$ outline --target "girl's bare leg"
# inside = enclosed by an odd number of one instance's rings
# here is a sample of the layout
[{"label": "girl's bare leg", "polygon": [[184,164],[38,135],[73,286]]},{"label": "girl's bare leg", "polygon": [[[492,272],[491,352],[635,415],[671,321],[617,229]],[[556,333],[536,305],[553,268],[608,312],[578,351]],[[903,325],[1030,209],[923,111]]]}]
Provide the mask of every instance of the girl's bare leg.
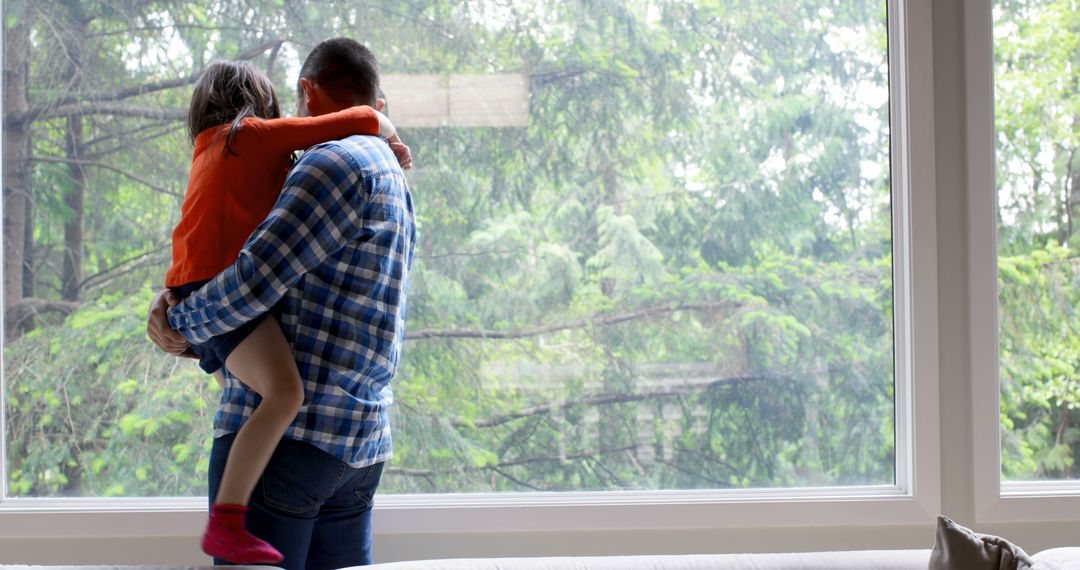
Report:
[{"label": "girl's bare leg", "polygon": [[253,490],[283,434],[296,415],[303,400],[303,388],[291,349],[275,319],[267,318],[240,344],[236,347],[227,359],[226,366],[243,383],[257,392],[263,398],[238,433],[231,448],[215,503],[247,504]]},{"label": "girl's bare leg", "polygon": [[252,535],[246,530],[245,517],[248,500],[284,432],[295,417],[303,399],[303,386],[290,348],[276,320],[268,317],[232,351],[225,364],[241,381],[260,395],[262,400],[236,435],[225,468],[202,543],[204,553],[238,564],[276,563],[282,560],[281,554],[271,545]]}]

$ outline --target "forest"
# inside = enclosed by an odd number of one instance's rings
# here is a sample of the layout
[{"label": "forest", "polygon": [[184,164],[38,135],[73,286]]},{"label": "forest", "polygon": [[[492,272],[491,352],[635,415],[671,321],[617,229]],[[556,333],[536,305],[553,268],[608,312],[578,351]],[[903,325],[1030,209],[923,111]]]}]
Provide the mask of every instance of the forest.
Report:
[{"label": "forest", "polygon": [[[524,124],[465,126],[413,121],[394,100],[424,94],[388,92],[389,108],[416,160],[409,174],[420,234],[409,289],[406,339],[392,413],[395,454],[383,477],[382,493],[435,493],[812,487],[892,484],[895,478],[893,248],[887,3],[867,0],[511,0],[374,2],[363,0],[3,0],[3,354],[7,489],[15,497],[203,496],[218,386],[191,361],[161,354],[146,338],[146,306],[162,287],[192,159],[185,119],[193,83],[213,60],[248,60],[268,73],[286,110],[295,109],[298,64],[321,39],[347,35],[371,47],[387,76],[479,77],[513,73],[527,78]],[[1080,479],[1080,74],[1080,0],[995,0],[995,47],[1003,474],[1009,480]]]}]

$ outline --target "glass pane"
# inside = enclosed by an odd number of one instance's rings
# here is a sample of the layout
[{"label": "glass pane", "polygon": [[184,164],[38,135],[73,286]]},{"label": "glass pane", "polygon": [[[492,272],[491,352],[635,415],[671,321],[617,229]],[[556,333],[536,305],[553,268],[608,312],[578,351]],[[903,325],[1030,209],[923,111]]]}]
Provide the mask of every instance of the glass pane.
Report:
[{"label": "glass pane", "polygon": [[27,61],[27,109],[42,109],[5,138],[5,210],[19,224],[4,245],[9,333],[5,352],[9,488],[15,496],[202,495],[217,388],[195,367],[155,352],[144,336],[144,311],[169,262],[169,235],[177,219],[191,156],[181,120],[191,90],[187,77],[215,58],[233,57],[277,37],[291,38],[282,48],[261,50],[253,61],[269,71],[289,109],[300,61],[319,39],[348,34],[368,43],[381,59],[391,114],[417,157],[410,179],[421,227],[409,298],[408,339],[395,386],[395,455],[381,486],[386,493],[737,488],[892,484],[895,470],[891,220],[886,2],[862,0],[547,2],[285,3],[267,1],[143,3],[126,15],[98,3],[29,5],[9,24],[7,61]]},{"label": "glass pane", "polygon": [[1080,183],[1080,9],[1073,0],[998,0],[994,7],[998,217],[998,254],[1000,297],[1001,406],[1003,479],[1017,481],[1080,479],[1080,365]]}]

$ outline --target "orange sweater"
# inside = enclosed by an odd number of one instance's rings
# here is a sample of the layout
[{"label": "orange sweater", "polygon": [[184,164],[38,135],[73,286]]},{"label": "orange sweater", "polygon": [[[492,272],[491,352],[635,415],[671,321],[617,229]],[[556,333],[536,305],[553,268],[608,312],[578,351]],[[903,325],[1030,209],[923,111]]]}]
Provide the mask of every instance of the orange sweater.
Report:
[{"label": "orange sweater", "polygon": [[172,287],[212,278],[235,262],[243,245],[254,230],[269,214],[283,186],[291,166],[292,153],[322,142],[341,139],[354,134],[380,134],[380,124],[377,114],[371,107],[359,106],[316,117],[303,117],[266,120],[250,118],[245,120],[232,145],[233,154],[223,155],[225,133],[229,126],[223,125],[200,133],[196,138],[191,172],[179,222],[173,233],[173,263],[166,275],[166,287]]}]

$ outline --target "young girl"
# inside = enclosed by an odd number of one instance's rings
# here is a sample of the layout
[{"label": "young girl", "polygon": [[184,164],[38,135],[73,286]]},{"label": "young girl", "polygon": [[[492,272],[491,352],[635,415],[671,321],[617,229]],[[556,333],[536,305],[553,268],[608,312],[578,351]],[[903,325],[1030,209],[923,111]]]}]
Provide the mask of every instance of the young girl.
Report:
[{"label": "young girl", "polygon": [[[408,147],[400,143],[388,118],[370,107],[360,106],[318,117],[280,118],[280,106],[268,77],[247,62],[221,62],[210,65],[195,85],[187,122],[194,145],[192,169],[179,223],[173,233],[173,263],[166,276],[166,284],[180,299],[189,295],[234,262],[246,240],[271,211],[291,167],[292,153],[318,143],[358,134],[381,135],[388,139],[400,163],[407,168],[411,162]],[[290,347],[275,319],[263,317],[191,349],[200,360],[200,367],[224,384],[223,365],[262,399],[235,437],[201,543],[204,553],[238,564],[277,563],[283,556],[269,544],[247,532],[245,521],[246,505],[277,444],[296,415],[305,393]]]}]

